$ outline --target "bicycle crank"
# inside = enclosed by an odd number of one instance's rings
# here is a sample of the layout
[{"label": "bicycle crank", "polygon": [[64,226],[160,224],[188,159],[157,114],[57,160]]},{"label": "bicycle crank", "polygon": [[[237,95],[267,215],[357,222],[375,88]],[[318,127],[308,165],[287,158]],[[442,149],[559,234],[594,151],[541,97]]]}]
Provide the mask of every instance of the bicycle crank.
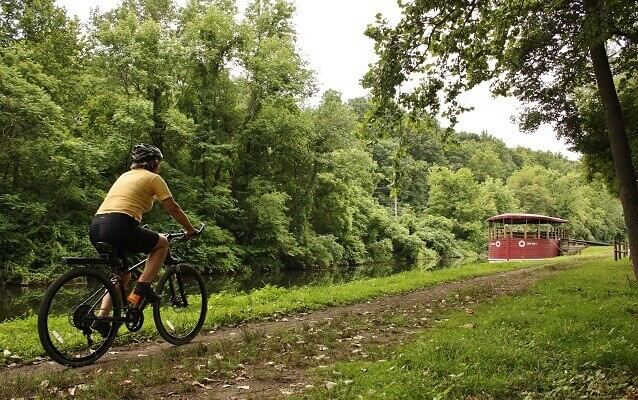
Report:
[{"label": "bicycle crank", "polygon": [[144,322],[144,315],[142,310],[137,308],[129,308],[126,312],[126,320],[125,325],[130,332],[135,332],[139,331],[142,327]]}]

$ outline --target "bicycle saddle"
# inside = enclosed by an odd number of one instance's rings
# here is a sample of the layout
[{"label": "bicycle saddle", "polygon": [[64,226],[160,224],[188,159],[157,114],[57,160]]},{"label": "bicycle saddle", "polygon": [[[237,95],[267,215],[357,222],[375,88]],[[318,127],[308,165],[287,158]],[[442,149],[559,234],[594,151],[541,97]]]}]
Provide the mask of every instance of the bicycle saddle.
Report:
[{"label": "bicycle saddle", "polygon": [[94,246],[102,258],[111,259],[117,259],[119,258],[117,254],[117,252],[113,246],[105,242],[97,242]]}]

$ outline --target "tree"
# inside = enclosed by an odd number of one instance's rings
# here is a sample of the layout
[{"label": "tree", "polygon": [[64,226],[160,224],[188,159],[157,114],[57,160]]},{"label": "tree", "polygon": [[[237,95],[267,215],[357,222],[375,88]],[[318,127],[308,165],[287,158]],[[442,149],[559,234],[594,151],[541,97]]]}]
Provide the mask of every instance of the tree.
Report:
[{"label": "tree", "polygon": [[[410,76],[419,75],[422,79],[415,89],[398,95],[398,102],[414,109],[426,109],[434,113],[441,112],[455,124],[459,112],[464,110],[458,99],[459,94],[484,81],[492,81],[492,92],[497,95],[514,95],[528,105],[520,120],[523,129],[533,130],[543,123],[551,123],[557,126],[560,135],[575,136],[581,129],[574,93],[578,88],[595,81],[605,112],[605,123],[629,236],[632,263],[638,280],[638,192],[621,105],[618,99],[606,46],[613,47],[615,55],[610,61],[623,72],[636,72],[635,56],[638,51],[638,2],[615,0],[567,0],[555,2],[480,0],[424,0],[402,4],[403,18],[394,29],[378,15],[376,26],[368,27],[367,34],[376,41],[380,60],[367,74],[365,80],[382,109],[397,111],[397,87]],[[441,110],[440,92],[446,106]]]},{"label": "tree", "polygon": [[241,28],[242,32],[243,49],[241,57],[243,66],[250,77],[249,86],[248,120],[255,118],[261,108],[264,100],[270,96],[287,97],[299,100],[312,93],[314,89],[312,78],[312,72],[306,68],[306,63],[302,60],[295,47],[296,35],[293,25],[294,5],[287,0],[255,0],[246,8],[246,18]]},{"label": "tree", "polygon": [[180,40],[188,56],[183,60],[184,68],[184,79],[187,84],[180,90],[179,108],[196,123],[196,131],[189,143],[195,173],[201,177],[203,183],[222,185],[229,181],[236,148],[233,145],[234,136],[245,117],[238,109],[241,87],[230,78],[230,64],[236,60],[241,49],[241,39],[238,25],[235,21],[236,8],[231,2],[224,0],[204,3],[198,0],[192,0],[181,13],[183,31]]},{"label": "tree", "polygon": [[63,9],[56,7],[53,0],[25,1],[0,1],[0,149],[0,230],[3,237],[0,254],[0,268],[3,278],[18,279],[29,269],[47,268],[53,272],[59,255],[65,250],[83,248],[82,240],[78,240],[78,233],[85,230],[74,221],[89,217],[89,206],[94,201],[97,191],[91,183],[99,181],[95,165],[99,154],[81,138],[71,134],[77,123],[78,107],[83,98],[79,81],[82,64],[82,48],[77,21],[68,18]]},{"label": "tree", "polygon": [[468,162],[469,169],[473,171],[475,178],[480,182],[485,182],[489,177],[496,178],[503,178],[505,174],[505,170],[502,162],[497,153],[490,148],[484,146],[480,149],[475,149]]},{"label": "tree", "polygon": [[83,45],[79,37],[79,21],[68,18],[63,9],[56,6],[53,0],[28,1],[24,0],[0,0],[0,56],[8,56],[31,62],[41,66],[44,73],[52,79],[46,87],[53,100],[62,105],[68,105],[65,110],[70,114],[67,118],[71,121],[77,114],[71,110],[78,108],[77,82],[78,74],[81,68],[81,53]]},{"label": "tree", "polygon": [[[126,0],[117,8],[104,14],[94,16],[92,36],[92,49],[96,54],[95,63],[103,69],[118,89],[118,94],[128,101],[132,98],[141,98],[151,105],[151,116],[152,125],[146,136],[170,158],[172,155],[165,146],[169,131],[178,132],[187,125],[183,123],[185,119],[176,105],[176,99],[181,72],[179,67],[185,64],[181,58],[184,52],[176,38],[175,7],[171,0]],[[147,140],[126,130],[122,134],[131,141]]]},{"label": "tree", "polygon": [[483,185],[486,191],[494,201],[496,208],[496,212],[499,214],[515,212],[519,211],[520,207],[520,203],[512,189],[500,179],[487,178]]},{"label": "tree", "polygon": [[484,222],[486,218],[496,214],[497,210],[495,202],[488,192],[487,188],[474,180],[472,172],[466,168],[462,168],[457,171],[453,171],[445,167],[433,167],[430,172],[429,178],[430,182],[430,190],[428,208],[428,213],[448,218],[456,222],[455,236],[468,241],[481,245],[484,241]]},{"label": "tree", "polygon": [[557,201],[559,196],[554,191],[553,183],[560,175],[554,171],[546,169],[539,165],[530,165],[524,167],[510,176],[508,180],[508,186],[513,192],[515,196],[520,203],[523,212],[563,217],[567,218],[566,215],[557,214]]},{"label": "tree", "polygon": [[[600,99],[595,94],[595,88],[591,85],[578,92],[577,101],[582,123],[582,134],[568,140],[573,144],[575,150],[583,154],[583,158],[590,178],[600,176],[604,178],[608,186],[613,189],[614,193],[619,193],[619,186],[615,174],[612,156],[606,131],[604,111]],[[629,143],[634,165],[638,165],[638,105],[638,79],[633,76],[623,76],[618,80],[618,93],[624,112],[625,120],[629,136]]]},{"label": "tree", "polygon": [[402,115],[398,121],[381,118],[369,121],[362,127],[366,134],[361,136],[371,140],[370,149],[376,162],[379,164],[383,178],[377,196],[382,203],[394,207],[393,201],[396,197],[399,207],[406,202],[418,210],[423,210],[427,202],[428,185],[427,178],[429,168],[436,164],[443,164],[445,160],[442,141],[443,131],[434,118],[426,115],[420,115],[414,119]]},{"label": "tree", "polygon": [[[47,280],[58,272],[60,256],[92,252],[85,226],[114,179],[130,166],[129,153],[132,141],[151,141],[162,146],[165,157],[161,171],[180,203],[193,219],[209,226],[190,254],[198,264],[222,271],[250,268],[323,266],[382,261],[397,257],[407,260],[485,250],[485,216],[518,209],[524,202],[525,182],[511,186],[502,182],[523,167],[543,166],[536,174],[547,179],[561,199],[544,208],[573,220],[576,234],[606,240],[621,235],[619,205],[598,181],[585,183],[580,165],[548,152],[509,148],[486,133],[478,135],[442,129],[432,115],[417,110],[409,117],[401,107],[395,115],[375,116],[376,99],[361,98],[345,101],[337,91],[327,90],[318,106],[305,106],[313,87],[312,72],[298,53],[290,0],[254,0],[242,19],[233,0],[125,0],[106,13],[95,12],[84,36],[53,0],[0,0],[0,263],[0,280]],[[143,221],[160,230],[174,227],[158,206]],[[602,132],[603,116],[592,112],[599,104],[589,104],[596,133]],[[632,90],[621,90],[623,103],[631,106]],[[400,218],[393,217],[394,194],[398,198]]]}]

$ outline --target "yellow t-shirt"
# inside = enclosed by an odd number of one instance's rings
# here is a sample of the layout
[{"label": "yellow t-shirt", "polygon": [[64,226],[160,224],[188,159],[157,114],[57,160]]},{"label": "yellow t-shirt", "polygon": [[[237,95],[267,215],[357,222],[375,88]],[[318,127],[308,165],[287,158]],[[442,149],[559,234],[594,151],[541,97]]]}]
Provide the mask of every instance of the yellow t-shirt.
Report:
[{"label": "yellow t-shirt", "polygon": [[142,168],[137,168],[129,171],[121,175],[112,186],[96,214],[102,214],[115,212],[124,213],[131,216],[141,223],[142,214],[151,210],[153,203],[156,198],[162,201],[172,196],[164,180],[158,175]]}]

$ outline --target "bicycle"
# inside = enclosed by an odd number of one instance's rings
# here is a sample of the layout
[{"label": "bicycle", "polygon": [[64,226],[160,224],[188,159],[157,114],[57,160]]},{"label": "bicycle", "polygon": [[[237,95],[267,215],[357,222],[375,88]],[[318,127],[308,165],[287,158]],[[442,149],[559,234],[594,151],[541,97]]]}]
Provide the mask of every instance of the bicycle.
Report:
[{"label": "bicycle", "polygon": [[[85,266],[65,272],[49,287],[41,303],[38,315],[38,330],[40,341],[45,351],[55,362],[70,367],[78,367],[94,363],[107,352],[113,343],[121,326],[125,325],[129,332],[138,332],[144,325],[145,298],[140,304],[129,304],[126,298],[126,288],[122,277],[131,272],[132,280],[140,274],[139,270],[146,260],[142,260],[131,266],[126,254],[120,254],[108,243],[97,243],[99,258],[81,257],[66,257],[62,260],[68,265]],[[199,272],[190,265],[171,255],[169,246],[169,252],[164,263],[165,273],[158,282],[156,292],[161,296],[161,300],[153,304],[153,319],[160,336],[174,346],[189,343],[201,330],[206,317],[208,295],[203,279]],[[98,316],[102,301],[107,293],[112,298],[112,308],[108,316]],[[103,336],[91,327],[97,319],[110,323],[108,334]],[[184,232],[171,232],[165,235],[170,243],[187,238]],[[85,267],[102,265],[111,268],[112,277],[99,270]],[[197,234],[202,232],[206,225],[202,225]]]}]

